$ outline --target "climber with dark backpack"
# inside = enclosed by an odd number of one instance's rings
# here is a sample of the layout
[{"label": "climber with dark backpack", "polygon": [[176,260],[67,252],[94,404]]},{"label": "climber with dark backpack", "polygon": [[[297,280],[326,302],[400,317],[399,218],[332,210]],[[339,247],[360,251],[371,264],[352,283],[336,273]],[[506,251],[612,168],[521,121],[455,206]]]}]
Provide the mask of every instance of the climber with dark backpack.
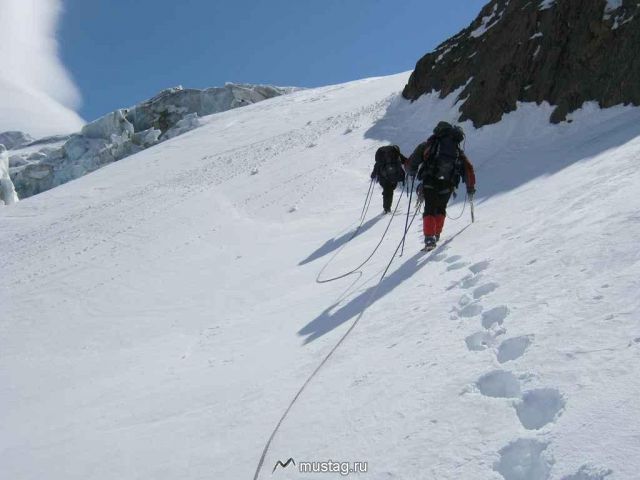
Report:
[{"label": "climber with dark backpack", "polygon": [[384,213],[390,213],[393,202],[393,195],[398,183],[405,181],[405,172],[403,166],[407,163],[408,159],[402,155],[400,148],[396,145],[382,146],[376,151],[375,158],[375,164],[370,177],[378,182],[383,189],[383,205]]},{"label": "climber with dark backpack", "polygon": [[442,232],[446,216],[446,207],[451,196],[458,187],[461,180],[465,183],[468,195],[472,198],[475,193],[475,173],[472,165],[460,145],[464,139],[462,128],[440,121],[427,141],[419,144],[409,158],[409,175],[414,177],[419,182],[418,189],[424,199],[423,228],[425,247],[426,251],[432,250],[436,245]]}]

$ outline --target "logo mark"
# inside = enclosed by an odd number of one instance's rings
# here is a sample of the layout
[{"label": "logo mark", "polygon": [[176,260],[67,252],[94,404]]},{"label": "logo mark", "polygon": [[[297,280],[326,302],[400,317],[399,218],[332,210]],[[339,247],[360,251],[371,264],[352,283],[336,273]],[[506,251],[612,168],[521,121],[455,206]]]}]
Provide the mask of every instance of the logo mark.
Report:
[{"label": "logo mark", "polygon": [[283,469],[288,467],[291,463],[295,466],[296,464],[294,459],[293,458],[289,458],[285,463],[282,463],[282,461],[278,460],[275,465],[272,471],[272,475],[278,467],[279,466],[283,468]]}]

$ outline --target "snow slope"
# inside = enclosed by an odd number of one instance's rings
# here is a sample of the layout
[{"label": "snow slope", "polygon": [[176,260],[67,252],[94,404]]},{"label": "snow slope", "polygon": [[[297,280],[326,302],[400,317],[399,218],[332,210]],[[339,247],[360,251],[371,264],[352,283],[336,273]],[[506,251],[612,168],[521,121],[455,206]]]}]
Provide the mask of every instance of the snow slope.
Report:
[{"label": "snow slope", "polygon": [[[468,206],[459,221],[447,220],[442,245],[429,255],[417,253],[421,245],[420,218],[411,226],[404,256],[395,260],[385,278],[377,284],[402,235],[404,217],[397,215],[377,255],[355,276],[319,286],[315,276],[348,237],[360,215],[375,148],[388,141],[398,142],[405,153],[426,136],[436,120],[455,118],[453,95],[443,101],[429,95],[410,105],[398,97],[408,73],[299,92],[205,118],[203,127],[0,211],[1,272],[0,363],[0,461],[5,479],[252,479],[265,443],[295,393],[372,299],[356,327],[298,398],[271,444],[259,478],[341,478],[339,474],[301,474],[293,466],[271,473],[276,461],[367,461],[369,472],[361,478],[392,479],[620,480],[637,478],[639,449],[640,269],[640,200],[637,196],[640,110],[620,107],[602,111],[588,105],[564,125],[548,125],[550,106],[523,105],[496,125],[468,131],[466,148],[478,171],[477,223],[469,225]],[[358,264],[376,246],[389,218],[380,216],[380,190],[376,189],[371,210],[360,232],[328,266],[323,275],[339,274]],[[460,196],[449,215],[456,217],[464,206]]]}]

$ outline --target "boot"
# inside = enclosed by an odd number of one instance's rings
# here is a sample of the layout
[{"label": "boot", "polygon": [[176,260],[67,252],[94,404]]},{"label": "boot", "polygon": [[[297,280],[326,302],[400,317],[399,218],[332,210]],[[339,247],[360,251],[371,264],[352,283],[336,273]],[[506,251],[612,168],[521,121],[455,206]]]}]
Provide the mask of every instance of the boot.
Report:
[{"label": "boot", "polygon": [[424,250],[427,251],[433,250],[436,246],[437,241],[436,236],[425,236],[424,240],[425,244]]}]

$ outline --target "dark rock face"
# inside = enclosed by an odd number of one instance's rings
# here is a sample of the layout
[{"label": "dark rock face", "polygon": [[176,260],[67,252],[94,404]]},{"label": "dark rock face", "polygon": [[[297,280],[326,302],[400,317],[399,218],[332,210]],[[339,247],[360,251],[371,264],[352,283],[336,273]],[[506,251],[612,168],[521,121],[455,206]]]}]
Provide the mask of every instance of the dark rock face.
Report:
[{"label": "dark rock face", "polygon": [[635,0],[491,0],[468,27],[419,60],[403,92],[405,99],[415,100],[423,94],[438,90],[442,98],[464,86],[458,97],[462,100],[460,121],[471,120],[476,127],[498,122],[504,113],[515,110],[518,102],[547,102],[556,107],[551,117],[553,123],[564,121],[568,113],[580,108],[585,101],[596,101],[604,108],[620,104],[640,105],[640,4]]}]

